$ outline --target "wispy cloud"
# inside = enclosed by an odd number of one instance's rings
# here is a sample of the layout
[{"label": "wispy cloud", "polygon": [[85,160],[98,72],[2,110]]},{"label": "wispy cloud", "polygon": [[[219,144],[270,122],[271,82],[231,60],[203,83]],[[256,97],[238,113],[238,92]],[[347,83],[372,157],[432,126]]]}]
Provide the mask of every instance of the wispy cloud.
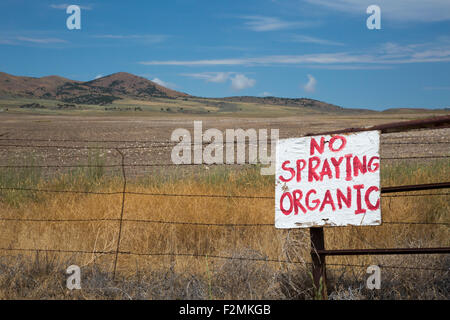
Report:
[{"label": "wispy cloud", "polygon": [[347,64],[343,64],[341,65],[304,65],[305,68],[315,69],[330,70],[382,70],[391,69],[394,67],[391,65],[378,65],[360,64],[352,65]]},{"label": "wispy cloud", "polygon": [[239,58],[223,59],[195,60],[178,60],[156,61],[148,61],[140,62],[140,64],[147,65],[161,65],[184,66],[217,66],[248,65],[250,66],[261,65],[298,64],[329,64],[352,63],[369,63],[374,62],[374,57],[367,55],[353,55],[346,53],[323,53],[321,54],[293,55],[283,55]]},{"label": "wispy cloud", "polygon": [[328,40],[310,36],[302,35],[292,35],[291,37],[292,41],[296,42],[305,43],[317,44],[322,45],[338,46],[342,46],[345,44],[344,43]]},{"label": "wispy cloud", "polygon": [[[450,20],[450,1],[446,0],[377,0],[375,3],[381,8],[382,16],[386,17],[392,21],[398,21],[403,22],[407,21],[430,22]],[[374,4],[374,0],[305,0],[308,2],[315,5],[326,7],[335,11],[347,12],[361,15],[365,14],[365,11],[368,6]]]},{"label": "wispy cloud", "polygon": [[[70,4],[51,4],[50,7],[54,9],[67,9],[68,6],[70,6]],[[83,6],[84,5],[77,5],[81,8],[79,9],[88,10],[92,10],[92,6],[91,5],[87,5]]]},{"label": "wispy cloud", "polygon": [[185,60],[143,61],[138,63],[145,65],[161,65],[184,66],[237,66],[241,65],[252,66],[295,65],[307,65],[312,66],[316,65],[339,66],[339,65],[363,67],[373,65],[389,65],[419,63],[444,62],[450,61],[450,41],[442,40],[428,43],[403,45],[392,43],[378,47],[372,48],[367,52],[342,52],[322,53],[298,55],[276,55],[253,57],[244,57],[220,59]]},{"label": "wispy cloud", "polygon": [[308,77],[308,81],[306,85],[303,86],[303,88],[305,91],[310,93],[315,92],[316,88],[317,81],[312,75],[308,74],[307,77]]},{"label": "wispy cloud", "polygon": [[317,22],[301,21],[286,21],[276,17],[272,17],[262,16],[252,15],[254,16],[243,16],[239,18],[246,20],[244,25],[247,29],[258,32],[272,31],[279,30],[295,28],[300,27],[305,27],[317,24]]},{"label": "wispy cloud", "polygon": [[187,76],[192,78],[204,80],[207,82],[219,83],[223,83],[227,81],[233,73],[234,72],[204,72],[202,73],[192,73],[182,74],[183,76]]},{"label": "wispy cloud", "polygon": [[67,41],[62,39],[56,38],[40,38],[24,37],[20,36],[16,38],[16,40],[26,42],[28,42],[40,44],[61,43],[66,43]]},{"label": "wispy cloud", "polygon": [[175,89],[177,86],[175,84],[168,82],[162,80],[156,77],[152,79],[151,80],[151,81],[157,84],[166,88],[173,89]]},{"label": "wispy cloud", "polygon": [[32,32],[9,31],[11,32],[0,32],[0,45],[22,46],[33,47],[60,47],[63,45],[65,48],[70,42],[58,36],[60,35],[53,32],[36,31]]},{"label": "wispy cloud", "polygon": [[230,80],[232,89],[237,91],[252,87],[256,84],[256,80],[249,78],[242,73],[232,72],[204,72],[202,73],[193,73],[181,74],[181,75],[203,80],[207,82],[220,83],[224,83]]},{"label": "wispy cloud", "polygon": [[162,65],[185,66],[196,66],[245,65],[263,65],[286,64],[318,63],[366,62],[371,60],[369,57],[354,56],[344,53],[333,53],[331,54],[319,54],[297,55],[283,55],[239,58],[221,59],[191,60],[177,60],[155,61],[146,61],[140,62],[140,64],[147,65]]}]

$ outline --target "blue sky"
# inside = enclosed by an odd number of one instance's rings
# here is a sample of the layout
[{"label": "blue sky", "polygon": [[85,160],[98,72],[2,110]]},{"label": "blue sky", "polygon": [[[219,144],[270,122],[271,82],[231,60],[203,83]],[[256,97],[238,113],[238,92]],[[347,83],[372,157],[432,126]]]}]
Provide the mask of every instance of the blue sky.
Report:
[{"label": "blue sky", "polygon": [[[0,5],[0,71],[18,75],[39,77],[54,74],[77,80],[87,80],[121,71],[133,73],[180,91],[199,96],[216,97],[239,95],[294,97],[308,97],[347,107],[382,109],[393,107],[420,107],[433,108],[450,106],[450,0],[247,0],[237,1],[195,0],[161,1],[79,1],[75,2],[18,0],[1,0]],[[68,30],[66,26],[66,8],[70,3],[81,6],[81,30]],[[369,30],[366,25],[367,18],[366,7],[376,3],[381,9],[381,30]]]}]

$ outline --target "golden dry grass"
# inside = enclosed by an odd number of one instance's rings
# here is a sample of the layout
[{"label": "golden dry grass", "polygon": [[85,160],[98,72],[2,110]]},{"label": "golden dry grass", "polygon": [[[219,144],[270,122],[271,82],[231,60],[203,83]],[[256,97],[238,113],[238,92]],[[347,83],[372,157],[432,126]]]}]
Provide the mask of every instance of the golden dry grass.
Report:
[{"label": "golden dry grass", "polygon": [[[284,298],[307,297],[311,292],[307,264],[289,264],[277,262],[237,261],[214,258],[214,256],[301,261],[309,261],[309,236],[307,230],[278,230],[271,226],[216,226],[162,223],[177,222],[216,224],[272,224],[274,217],[273,199],[249,199],[151,196],[127,194],[125,199],[124,220],[153,220],[161,223],[123,222],[120,251],[144,254],[162,254],[175,253],[199,255],[194,257],[165,255],[153,256],[119,255],[118,272],[120,279],[134,279],[141,273],[154,275],[152,282],[159,278],[162,292],[144,297],[174,298],[185,297],[184,293],[173,293],[175,287],[192,286],[192,281],[200,281],[201,293],[193,296],[199,298]],[[119,227],[119,221],[71,222],[1,221],[0,248],[51,249],[93,251],[115,251]],[[67,219],[120,218],[122,195],[110,195],[50,193],[24,197],[23,192],[6,191],[1,194],[0,217],[19,219]],[[234,171],[219,168],[206,174],[194,175],[180,179],[169,179],[155,176],[139,181],[128,181],[127,191],[149,193],[204,194],[220,194],[266,196],[273,196],[273,177],[260,176],[256,167]],[[449,227],[445,225],[396,225],[384,224],[378,227],[357,227],[325,228],[326,248],[369,248],[450,246]],[[113,268],[114,254],[39,253],[52,261],[52,265],[38,288],[27,295],[50,298],[41,288],[59,283],[59,292],[50,297],[67,298],[102,298],[102,293],[75,295],[64,289],[61,283],[65,278],[61,271],[71,264],[76,264],[87,270],[99,270],[109,276]],[[382,198],[383,221],[449,222],[449,207],[448,196]],[[448,177],[449,161],[421,164],[383,165],[382,186],[434,182]],[[327,263],[374,264],[448,268],[448,260],[441,256],[421,256],[328,258]],[[330,284],[339,295],[347,283],[360,284],[365,282],[364,270],[346,270],[339,272],[330,267]],[[122,184],[121,178],[97,177],[94,183],[77,183],[78,187],[89,185],[90,190],[108,192],[121,190]],[[3,265],[16,267],[19,255],[30,261],[36,261],[36,252],[2,251],[2,255],[10,258]],[[9,281],[4,275],[0,280],[0,298],[28,298],[4,285]],[[394,294],[385,296],[400,298],[416,297],[422,289],[414,287],[405,293],[392,285]],[[35,187],[50,189],[62,183],[40,180]],[[168,270],[174,274],[193,277],[181,282],[167,277]],[[417,273],[413,274],[401,270],[391,276],[393,283],[406,274],[417,277]],[[109,294],[103,293],[106,298],[127,298],[122,294]],[[442,293],[427,294],[427,298],[442,298]],[[32,273],[33,268],[21,266],[23,273]],[[430,273],[419,273],[425,282]],[[20,196],[19,204],[10,200]],[[440,293],[443,288],[432,288]],[[406,282],[398,285],[404,289]]]}]

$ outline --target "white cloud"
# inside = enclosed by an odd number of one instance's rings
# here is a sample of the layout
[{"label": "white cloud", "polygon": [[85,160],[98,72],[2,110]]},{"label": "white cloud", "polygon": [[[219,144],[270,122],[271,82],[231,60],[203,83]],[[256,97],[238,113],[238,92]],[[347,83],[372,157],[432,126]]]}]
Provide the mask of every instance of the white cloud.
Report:
[{"label": "white cloud", "polygon": [[260,95],[260,96],[265,97],[273,96],[273,94],[269,92],[265,91],[266,92],[262,92]]},{"label": "white cloud", "polygon": [[303,86],[303,88],[305,91],[310,93],[315,92],[317,82],[315,78],[312,75],[308,74],[307,77],[308,77],[308,81],[306,85]]},{"label": "white cloud", "polygon": [[313,63],[322,64],[345,63],[360,63],[365,62],[367,63],[374,62],[374,57],[369,55],[354,55],[346,53],[320,53],[318,54],[296,55],[287,55],[265,56],[249,58],[216,59],[206,60],[180,60],[158,61],[152,61],[140,62],[141,64],[148,65],[163,65],[186,66],[206,66],[229,65],[266,65],[289,64],[298,64]]},{"label": "white cloud", "polygon": [[350,65],[345,64],[341,65],[305,65],[306,68],[314,69],[331,70],[383,70],[390,69],[394,68],[392,66],[382,65],[370,65],[366,64],[362,65]]},{"label": "white cloud", "polygon": [[324,45],[338,46],[342,46],[344,45],[343,43],[329,40],[317,38],[315,37],[303,35],[293,35],[291,39],[295,42],[308,43]]},{"label": "white cloud", "polygon": [[229,78],[232,73],[233,75],[233,72],[205,72],[201,73],[194,73],[182,74],[182,75],[198,79],[201,79],[207,81],[207,82],[222,83],[226,82]]},{"label": "white cloud", "polygon": [[235,90],[241,90],[252,87],[255,85],[256,81],[253,79],[247,78],[245,75],[241,74],[235,74],[231,79],[231,87]]},{"label": "white cloud", "polygon": [[151,81],[157,84],[166,88],[172,89],[176,87],[176,85],[172,83],[168,82],[166,82],[156,77],[151,80]]},{"label": "white cloud", "polygon": [[374,48],[369,48],[366,53],[361,51],[355,52],[342,52],[322,53],[298,55],[278,55],[221,59],[185,60],[149,61],[140,62],[140,64],[147,65],[197,66],[235,66],[239,65],[254,66],[290,65],[329,66],[351,66],[361,68],[374,65],[383,66],[411,63],[450,62],[450,40],[445,37],[438,37],[435,41],[426,43],[412,44],[408,44],[388,43]]},{"label": "white cloud", "polygon": [[[364,59],[359,56],[355,56],[345,53],[333,53],[329,54],[326,53],[322,54],[296,55],[286,55],[266,56],[250,58],[213,59],[207,60],[179,60],[157,61],[146,61],[140,62],[140,64],[147,65],[158,65],[191,66],[206,66],[229,65],[263,65],[286,64],[318,63],[337,63],[345,61],[348,62],[358,62]],[[369,60],[366,57],[364,61]]]},{"label": "white cloud", "polygon": [[223,83],[228,82],[226,81],[231,81],[231,88],[235,90],[241,90],[255,86],[256,80],[246,77],[244,74],[235,72],[204,72],[202,73],[194,73],[182,74],[180,75],[191,77],[197,79],[205,80],[206,82]]},{"label": "white cloud", "polygon": [[97,77],[96,75],[94,79],[98,79],[103,77],[103,74],[98,74]]},{"label": "white cloud", "polygon": [[[381,15],[383,20],[384,16],[393,21],[399,21],[403,22],[408,21],[431,22],[450,20],[450,1],[446,0],[377,0],[375,4],[381,8]],[[373,0],[305,0],[309,3],[329,8],[333,10],[357,14],[362,16],[366,14],[366,8],[370,5],[374,4]]]},{"label": "white cloud", "polygon": [[37,46],[49,44],[49,45],[54,44],[61,44],[68,43],[68,41],[59,38],[49,37],[42,37],[42,35],[36,36],[31,35],[27,36],[18,36],[4,35],[0,34],[0,45],[13,45],[17,46],[30,45],[37,45]]},{"label": "white cloud", "polygon": [[284,21],[280,19],[275,17],[259,16],[253,15],[255,16],[244,16],[240,18],[247,20],[244,24],[250,30],[258,32],[271,31],[286,29],[298,27],[304,27],[313,25],[318,23],[306,22],[300,22]]},{"label": "white cloud", "polygon": [[67,41],[61,39],[55,38],[38,38],[24,37],[20,36],[16,38],[16,39],[20,41],[27,42],[42,44],[57,43],[66,43]]}]

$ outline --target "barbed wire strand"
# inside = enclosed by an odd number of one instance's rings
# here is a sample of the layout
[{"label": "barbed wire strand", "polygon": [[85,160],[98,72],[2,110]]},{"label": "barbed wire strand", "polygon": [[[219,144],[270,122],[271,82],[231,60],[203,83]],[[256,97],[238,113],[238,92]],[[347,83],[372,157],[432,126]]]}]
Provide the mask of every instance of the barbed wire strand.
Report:
[{"label": "barbed wire strand", "polygon": [[[15,191],[39,192],[50,193],[64,193],[83,194],[106,195],[114,195],[127,194],[131,195],[154,196],[177,197],[188,197],[211,198],[225,198],[248,199],[268,199],[272,200],[276,198],[273,196],[259,196],[237,195],[230,195],[198,194],[167,193],[151,193],[147,192],[125,191],[106,192],[92,191],[66,190],[55,190],[34,188],[12,187],[0,187],[0,190]],[[409,194],[381,195],[382,198],[414,197],[421,196],[446,196],[450,195],[450,193],[446,192],[444,193],[437,193],[415,194]]]},{"label": "barbed wire strand", "polygon": [[[53,142],[76,143],[131,143],[164,144],[178,144],[183,141],[159,140],[96,140],[74,139],[37,139],[15,138],[0,138],[0,141],[16,141],[39,142],[46,142],[50,143]],[[446,140],[442,141],[397,141],[381,141],[382,144],[445,144],[450,143],[450,141],[444,141]],[[415,137],[384,137],[388,140],[401,139],[418,139]],[[207,144],[212,142],[202,141],[202,144]],[[200,143],[192,142],[187,144],[193,145]],[[234,143],[239,141],[232,142],[226,141],[223,143]],[[271,139],[267,139],[267,143],[271,143]]]},{"label": "barbed wire strand", "polygon": [[[125,218],[121,220],[120,218],[98,218],[76,219],[64,219],[44,218],[40,219],[34,218],[16,218],[0,217],[0,221],[11,222],[47,222],[51,223],[78,222],[117,222],[121,221],[125,222],[142,223],[167,224],[182,225],[204,226],[227,227],[274,227],[274,223],[215,223],[197,222],[175,221],[156,220],[144,219],[133,219]],[[390,224],[413,225],[450,225],[450,222],[426,222],[404,221],[383,221],[382,224]]]},{"label": "barbed wire strand", "polygon": [[[210,198],[225,198],[248,199],[268,199],[272,200],[276,198],[273,196],[259,196],[237,195],[230,195],[198,194],[167,193],[154,193],[144,192],[126,191],[106,192],[90,191],[68,190],[56,190],[33,188],[11,187],[0,187],[0,190],[15,191],[39,192],[50,193],[65,193],[82,194],[105,195],[121,195],[126,194],[131,195],[152,196],[175,197],[187,197]],[[415,194],[380,195],[383,198],[399,198],[406,197],[429,196],[446,196],[450,195],[450,193],[437,193]]]},{"label": "barbed wire strand", "polygon": [[[269,165],[266,163],[249,163],[234,163],[230,164],[226,163],[184,163],[180,164],[170,163],[153,163],[131,164],[112,164],[98,165],[82,164],[72,165],[58,164],[36,165],[0,165],[0,168],[15,168],[19,169],[34,168],[121,168],[122,166],[127,167],[172,167],[195,166],[250,166],[265,165]],[[422,156],[400,157],[386,157],[380,160],[394,160],[417,159],[431,159],[450,158],[450,155],[437,155],[435,156]]]},{"label": "barbed wire strand", "polygon": [[[234,257],[236,256],[225,256],[210,254],[182,253],[143,253],[127,251],[119,251],[118,254],[122,255],[145,256],[151,256],[155,257],[162,256],[185,257],[204,258],[209,258],[231,260],[265,262],[280,263],[295,264],[312,265],[312,262],[302,261],[296,261],[276,259],[266,258]],[[35,252],[63,253],[96,254],[108,254],[115,255],[116,251],[77,250],[55,249],[20,248],[10,248],[0,247],[0,251],[12,251]],[[383,265],[378,266],[386,268],[403,269],[437,271],[442,271],[449,272],[450,269],[440,268],[418,267]],[[355,267],[366,268],[366,265],[350,264],[328,263],[325,266],[344,267]]]}]

